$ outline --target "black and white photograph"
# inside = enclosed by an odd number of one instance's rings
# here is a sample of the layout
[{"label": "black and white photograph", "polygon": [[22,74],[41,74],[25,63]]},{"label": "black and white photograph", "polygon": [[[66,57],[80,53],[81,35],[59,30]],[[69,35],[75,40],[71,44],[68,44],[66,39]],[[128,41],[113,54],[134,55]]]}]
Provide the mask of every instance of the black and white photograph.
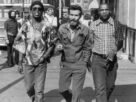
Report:
[{"label": "black and white photograph", "polygon": [[136,102],[136,0],[0,0],[0,102]]}]

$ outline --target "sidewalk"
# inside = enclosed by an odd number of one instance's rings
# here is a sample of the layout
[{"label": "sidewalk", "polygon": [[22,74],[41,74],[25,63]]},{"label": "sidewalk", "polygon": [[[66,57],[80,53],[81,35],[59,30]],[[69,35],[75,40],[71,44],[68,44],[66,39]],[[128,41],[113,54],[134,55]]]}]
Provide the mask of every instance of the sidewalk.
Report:
[{"label": "sidewalk", "polygon": [[[110,102],[135,102],[136,100],[136,64],[133,64],[128,61],[124,60],[119,60],[119,65],[118,74],[116,82],[116,86],[115,90],[112,95]],[[17,66],[14,66],[16,67],[1,70],[0,73],[0,102],[31,102],[29,98],[26,94],[26,91],[24,87],[23,76],[24,75],[20,75],[17,71]],[[60,101],[62,98],[59,93],[58,90],[59,69],[59,57],[56,57],[52,59],[52,63],[49,64],[48,67],[46,80],[45,85],[45,102],[60,102]],[[91,73],[87,73],[85,82],[84,87],[83,94],[82,92],[82,97],[85,101],[86,102],[91,102],[91,100],[94,100],[94,89],[92,77]],[[0,62],[2,63],[1,59]]]}]

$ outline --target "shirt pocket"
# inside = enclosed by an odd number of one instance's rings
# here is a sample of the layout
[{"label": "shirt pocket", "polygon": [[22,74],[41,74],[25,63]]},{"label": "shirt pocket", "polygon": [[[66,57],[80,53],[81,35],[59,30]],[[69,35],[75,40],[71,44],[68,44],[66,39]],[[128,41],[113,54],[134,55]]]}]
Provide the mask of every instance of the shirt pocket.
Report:
[{"label": "shirt pocket", "polygon": [[84,43],[85,39],[85,35],[84,34],[81,34],[77,35],[77,36],[74,40],[74,44],[73,42],[74,46],[80,46]]}]

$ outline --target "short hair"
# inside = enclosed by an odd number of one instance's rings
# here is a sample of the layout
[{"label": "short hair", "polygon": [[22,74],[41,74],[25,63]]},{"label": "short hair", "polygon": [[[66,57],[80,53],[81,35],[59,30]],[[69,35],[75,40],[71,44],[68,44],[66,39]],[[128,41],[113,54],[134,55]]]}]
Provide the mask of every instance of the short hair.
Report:
[{"label": "short hair", "polygon": [[79,10],[80,12],[80,17],[82,14],[82,10],[81,6],[77,5],[71,5],[68,9],[69,14],[70,12],[70,10]]},{"label": "short hair", "polygon": [[103,5],[107,5],[107,6],[110,10],[110,7],[108,3],[102,3],[100,4],[98,9],[100,10],[100,7]]},{"label": "short hair", "polygon": [[52,10],[54,10],[54,7],[53,6],[49,6],[47,9],[47,11]]},{"label": "short hair", "polygon": [[30,6],[30,10],[32,10],[33,6],[38,5],[42,8],[42,11],[44,11],[44,5],[40,2],[42,1],[33,1],[31,5]]}]

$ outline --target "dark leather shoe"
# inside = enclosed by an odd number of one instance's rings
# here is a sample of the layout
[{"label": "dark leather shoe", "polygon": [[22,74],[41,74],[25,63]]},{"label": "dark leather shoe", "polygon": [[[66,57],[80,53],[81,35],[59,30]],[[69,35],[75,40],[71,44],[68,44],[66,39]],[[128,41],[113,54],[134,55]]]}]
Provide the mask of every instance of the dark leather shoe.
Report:
[{"label": "dark leather shoe", "polygon": [[9,67],[13,67],[15,65],[12,64],[10,65],[9,66]]}]

